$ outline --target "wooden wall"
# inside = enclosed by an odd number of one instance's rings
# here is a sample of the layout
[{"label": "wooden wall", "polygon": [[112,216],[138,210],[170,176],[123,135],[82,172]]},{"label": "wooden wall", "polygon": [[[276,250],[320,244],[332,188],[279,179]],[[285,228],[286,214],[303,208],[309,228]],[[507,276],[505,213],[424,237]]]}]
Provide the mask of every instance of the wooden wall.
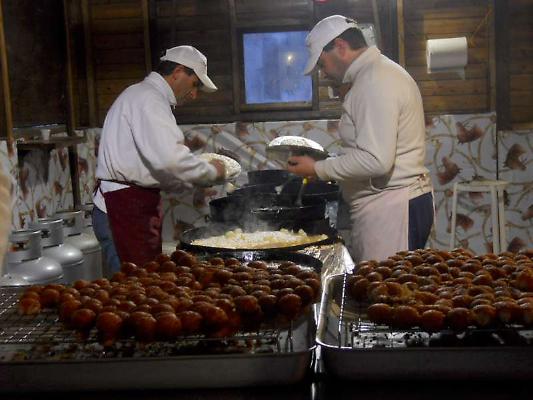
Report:
[{"label": "wooden wall", "polygon": [[3,1],[3,18],[6,42],[13,125],[17,127],[45,124],[65,123],[67,114],[66,105],[65,67],[66,63],[63,5],[61,0],[43,0],[39,1],[25,0],[10,1]]},{"label": "wooden wall", "polygon": [[88,24],[87,35],[87,43],[90,51],[86,56],[90,57],[87,67],[87,74],[94,88],[94,111],[98,124],[102,125],[107,111],[117,96],[128,86],[143,79],[149,71],[150,60],[145,48],[148,44],[144,32],[147,21],[143,13],[143,0],[94,0],[88,1],[82,0],[82,11]]},{"label": "wooden wall", "polygon": [[[65,112],[74,112],[77,126],[101,126],[108,108],[123,89],[146,76],[165,48],[181,44],[192,44],[207,55],[210,74],[220,90],[200,97],[197,101],[176,111],[179,123],[330,118],[340,116],[340,102],[329,98],[327,89],[329,82],[314,77],[316,95],[311,108],[304,110],[250,111],[241,109],[242,89],[242,68],[239,51],[240,32],[252,29],[309,29],[321,18],[334,14],[343,14],[359,21],[375,23],[376,6],[381,30],[381,48],[384,54],[403,63],[419,84],[427,114],[487,112],[498,110],[498,128],[533,127],[533,0],[334,0],[326,1],[304,0],[104,0],[3,0],[3,6],[8,52],[14,125],[65,123]],[[464,81],[452,74],[426,74],[425,48],[427,38],[466,36],[469,40],[469,60]],[[65,88],[64,35],[61,36],[63,12],[61,5],[66,3],[73,76],[74,108],[66,111]],[[32,49],[32,61],[23,56],[28,48]],[[28,31],[41,40],[28,41]],[[4,128],[5,120],[0,114],[0,122]]]},{"label": "wooden wall", "polygon": [[[424,109],[427,114],[458,113],[469,113],[487,111],[491,109],[490,88],[491,84],[490,65],[490,1],[484,0],[404,0],[404,34],[403,43],[405,51],[405,64],[408,71],[418,83],[424,102]],[[466,80],[461,79],[457,74],[447,73],[428,74],[426,63],[426,39],[457,37],[463,36],[468,38],[468,64],[466,68]]]},{"label": "wooden wall", "polygon": [[[316,3],[315,8],[315,22],[316,22],[328,16],[338,14],[353,18],[360,23],[374,23],[376,28],[378,24],[375,21],[372,1],[343,0],[320,3]],[[383,53],[392,59],[396,58],[395,50],[396,44],[396,39],[393,34],[394,25],[391,23],[396,16],[390,6],[390,2],[380,1],[375,3],[379,17],[379,23],[381,34],[381,39],[380,48]],[[328,92],[328,87],[331,83],[324,79],[319,79],[319,106],[322,111],[330,110],[337,113],[340,113],[339,99],[330,99]]]},{"label": "wooden wall", "polygon": [[5,102],[9,100],[4,87],[3,83],[4,79],[2,79],[4,73],[2,64],[0,62],[0,100],[1,98],[0,107],[0,137],[7,137],[7,123]]},{"label": "wooden wall", "polygon": [[510,94],[506,112],[508,113],[510,123],[508,127],[512,126],[521,127],[533,127],[533,0],[512,0],[508,2],[509,11],[508,18],[510,28],[508,33],[509,43],[508,50],[509,54],[508,73],[509,81],[508,85]]},{"label": "wooden wall", "polygon": [[[149,0],[150,43],[143,34],[141,5],[139,0],[80,0],[87,3],[86,17],[88,25],[87,33],[89,49],[87,70],[94,69],[96,120],[102,124],[106,111],[120,92],[131,83],[140,80],[147,73],[143,51],[149,46],[152,64],[156,64],[163,50],[176,45],[187,44],[194,46],[208,56],[208,72],[220,90],[212,94],[200,95],[197,101],[176,109],[175,113],[181,123],[268,119],[299,119],[329,117],[337,117],[340,113],[340,102],[330,99],[327,93],[327,82],[320,82],[317,91],[318,97],[311,109],[301,111],[246,112],[241,110],[242,88],[242,66],[239,59],[239,48],[240,32],[252,29],[311,29],[316,21],[328,15],[339,13],[354,17],[361,22],[373,22],[372,1],[342,0],[324,4],[306,0],[271,0],[267,2],[260,0]],[[390,25],[389,0],[380,0],[375,2],[379,10],[384,37],[384,50],[387,54],[393,46],[394,37]]]},{"label": "wooden wall", "polygon": [[150,2],[152,42],[152,58],[155,66],[158,62],[165,49],[180,45],[192,45],[208,57],[208,74],[215,83],[219,90],[208,94],[200,93],[197,100],[182,107],[177,107],[175,113],[180,119],[186,116],[199,119],[210,117],[233,115],[233,92],[230,23],[228,4],[227,0],[205,0],[201,1],[191,0],[161,0]]}]

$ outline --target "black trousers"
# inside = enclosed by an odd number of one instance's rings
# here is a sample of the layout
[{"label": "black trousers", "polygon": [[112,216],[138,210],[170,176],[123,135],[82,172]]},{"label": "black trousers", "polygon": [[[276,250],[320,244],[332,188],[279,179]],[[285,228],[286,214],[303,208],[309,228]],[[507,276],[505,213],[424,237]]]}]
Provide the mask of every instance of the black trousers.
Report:
[{"label": "black trousers", "polygon": [[424,248],[429,237],[434,218],[433,201],[432,193],[430,192],[409,200],[409,236],[408,238],[409,250]]}]

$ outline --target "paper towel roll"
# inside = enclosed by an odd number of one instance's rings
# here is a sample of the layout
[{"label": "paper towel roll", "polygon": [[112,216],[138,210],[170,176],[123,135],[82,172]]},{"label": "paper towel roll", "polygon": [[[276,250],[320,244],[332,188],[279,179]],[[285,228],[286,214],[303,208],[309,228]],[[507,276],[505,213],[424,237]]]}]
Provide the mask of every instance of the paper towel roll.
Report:
[{"label": "paper towel roll", "polygon": [[458,38],[434,39],[428,40],[426,51],[428,73],[441,72],[458,72],[464,76],[464,68],[467,64],[468,60],[468,47],[466,37],[456,37]]}]

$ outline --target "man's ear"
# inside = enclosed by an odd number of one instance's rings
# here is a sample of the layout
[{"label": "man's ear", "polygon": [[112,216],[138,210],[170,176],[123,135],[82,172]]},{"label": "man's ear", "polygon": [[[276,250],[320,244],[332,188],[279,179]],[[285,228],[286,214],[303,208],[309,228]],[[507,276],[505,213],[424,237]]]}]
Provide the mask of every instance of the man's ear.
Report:
[{"label": "man's ear", "polygon": [[341,56],[345,54],[347,49],[349,49],[349,45],[348,42],[341,38],[336,37],[334,41],[334,44],[338,51]]},{"label": "man's ear", "polygon": [[172,75],[173,78],[177,78],[179,74],[183,72],[184,70],[184,69],[183,65],[179,64],[181,65],[177,65],[175,69],[173,70]]}]

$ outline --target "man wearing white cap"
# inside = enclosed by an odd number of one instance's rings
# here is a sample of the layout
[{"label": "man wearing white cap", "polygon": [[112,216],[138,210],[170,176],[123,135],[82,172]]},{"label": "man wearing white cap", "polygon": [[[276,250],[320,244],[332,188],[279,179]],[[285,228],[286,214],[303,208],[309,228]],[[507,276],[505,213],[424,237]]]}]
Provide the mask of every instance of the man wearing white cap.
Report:
[{"label": "man wearing white cap", "polygon": [[352,231],[352,251],[355,261],[375,259],[381,260],[402,250],[421,248],[425,246],[433,223],[433,206],[432,189],[428,169],[424,166],[425,156],[425,122],[421,95],[415,81],[402,67],[386,57],[374,46],[368,47],[361,31],[353,20],[339,15],[334,15],[319,21],[305,39],[310,55],[305,71],[309,75],[317,66],[323,76],[337,83],[350,83],[351,87],[343,100],[343,111],[339,124],[339,133],[343,142],[344,154],[338,157],[317,161],[305,156],[289,158],[288,170],[299,175],[317,177],[323,180],[336,180],[341,185],[344,197],[350,207]]},{"label": "man wearing white cap", "polygon": [[209,163],[195,156],[184,143],[184,135],[176,123],[172,108],[197,97],[198,91],[213,92],[218,89],[207,75],[207,58],[192,46],[178,46],[167,50],[160,60],[159,66],[142,81],[129,87],[122,92],[110,108],[104,122],[98,152],[96,175],[98,182],[94,197],[93,225],[95,233],[102,245],[110,271],[117,272],[122,261],[133,262],[140,265],[152,260],[162,251],[161,229],[162,225],[162,215],[160,189],[172,192],[193,184],[209,184],[221,180],[225,173],[224,165],[216,160]]}]

